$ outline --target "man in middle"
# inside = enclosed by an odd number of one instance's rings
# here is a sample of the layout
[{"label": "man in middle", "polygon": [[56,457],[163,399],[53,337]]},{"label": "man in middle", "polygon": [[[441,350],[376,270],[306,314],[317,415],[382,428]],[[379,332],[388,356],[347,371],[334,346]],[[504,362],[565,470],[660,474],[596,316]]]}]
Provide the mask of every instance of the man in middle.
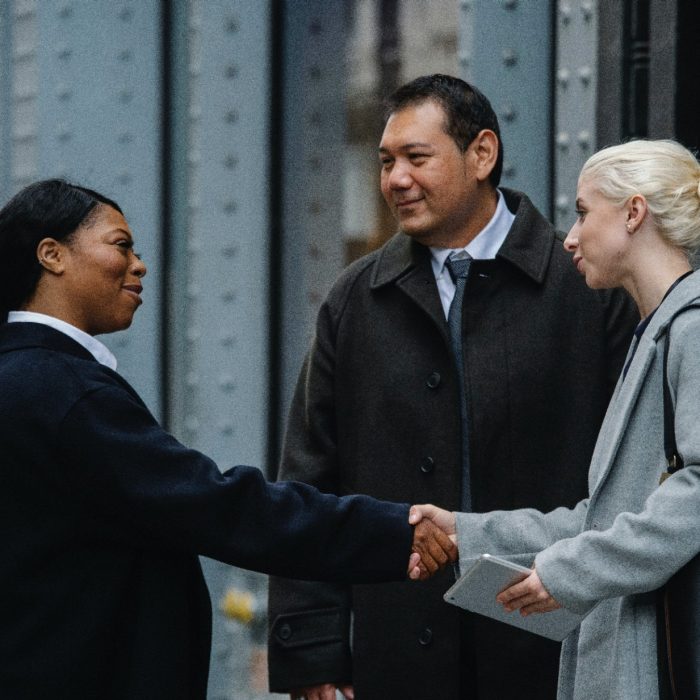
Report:
[{"label": "man in middle", "polygon": [[[400,88],[388,101],[388,116],[379,148],[382,192],[401,230],[382,248],[347,267],[319,311],[315,340],[301,373],[290,414],[280,477],[306,481],[327,492],[370,494],[384,499],[436,503],[447,509],[484,511],[532,506],[545,511],[585,496],[588,464],[600,424],[635,325],[632,305],[623,293],[588,291],[562,246],[563,238],[522,193],[498,187],[503,158],[498,122],[488,100],[475,88],[454,77],[437,75],[420,78]],[[270,689],[316,700],[335,698],[335,686],[361,700],[511,700],[555,698],[559,644],[446,605],[442,596],[455,577],[448,571],[424,584],[340,587],[272,579],[270,593]],[[450,332],[457,324],[458,348]]]}]

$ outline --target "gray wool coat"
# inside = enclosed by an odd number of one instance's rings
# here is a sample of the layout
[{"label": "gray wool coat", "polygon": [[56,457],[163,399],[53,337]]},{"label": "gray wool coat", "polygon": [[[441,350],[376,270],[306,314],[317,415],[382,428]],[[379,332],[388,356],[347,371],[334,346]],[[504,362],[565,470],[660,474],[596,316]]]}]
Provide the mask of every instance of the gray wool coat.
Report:
[{"label": "gray wool coat", "polygon": [[[533,559],[544,587],[566,608],[589,614],[562,647],[558,696],[561,700],[658,700],[655,590],[700,550],[700,308],[689,308],[671,323],[668,376],[675,408],[675,426],[678,449],[687,466],[659,485],[659,477],[664,470],[662,382],[663,350],[672,316],[680,309],[700,303],[700,271],[682,281],[661,304],[639,340],[633,340],[634,354],[626,376],[618,381],[594,451],[589,474],[589,497],[572,509],[560,508],[545,514],[529,509],[478,514],[458,514],[457,523],[462,571],[480,553],[487,552],[532,565]],[[575,431],[560,438],[576,442]]]}]

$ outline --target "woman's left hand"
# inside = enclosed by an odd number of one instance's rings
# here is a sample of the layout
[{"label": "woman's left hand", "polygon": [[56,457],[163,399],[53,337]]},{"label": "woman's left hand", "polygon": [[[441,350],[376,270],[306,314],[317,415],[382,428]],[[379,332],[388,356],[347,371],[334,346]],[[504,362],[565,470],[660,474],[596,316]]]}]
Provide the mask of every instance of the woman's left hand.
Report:
[{"label": "woman's left hand", "polygon": [[501,592],[495,599],[503,605],[507,611],[520,610],[521,615],[525,616],[534,613],[548,612],[562,607],[549,593],[543,585],[535,569],[524,579]]}]

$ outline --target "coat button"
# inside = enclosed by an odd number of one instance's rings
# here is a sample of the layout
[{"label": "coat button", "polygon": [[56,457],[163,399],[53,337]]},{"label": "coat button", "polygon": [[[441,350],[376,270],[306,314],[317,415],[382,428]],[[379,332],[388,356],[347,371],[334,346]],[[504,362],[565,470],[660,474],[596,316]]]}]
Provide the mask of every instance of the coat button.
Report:
[{"label": "coat button", "polygon": [[427,474],[432,473],[435,467],[434,459],[428,456],[424,458],[420,465],[420,469],[422,473]]},{"label": "coat button", "polygon": [[441,375],[436,371],[431,373],[427,379],[426,383],[429,388],[434,389],[438,387],[441,381]]},{"label": "coat button", "polygon": [[289,640],[292,635],[292,630],[290,625],[285,623],[285,624],[281,625],[278,632],[279,638],[285,641]]},{"label": "coat button", "polygon": [[427,627],[421,631],[418,638],[419,644],[422,646],[427,646],[431,644],[433,635],[431,628]]}]

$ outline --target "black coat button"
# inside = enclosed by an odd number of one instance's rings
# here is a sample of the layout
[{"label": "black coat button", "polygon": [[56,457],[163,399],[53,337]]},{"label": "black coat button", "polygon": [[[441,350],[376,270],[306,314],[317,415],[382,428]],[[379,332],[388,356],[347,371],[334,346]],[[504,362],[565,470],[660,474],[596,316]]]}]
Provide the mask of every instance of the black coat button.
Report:
[{"label": "black coat button", "polygon": [[420,646],[427,646],[431,644],[433,635],[431,628],[425,627],[420,633],[418,639]]},{"label": "black coat button", "polygon": [[426,383],[429,388],[434,389],[438,387],[441,381],[441,375],[436,371],[431,373],[427,379]]},{"label": "black coat button", "polygon": [[433,458],[428,456],[423,459],[420,466],[420,470],[425,474],[432,473],[435,467],[435,463]]},{"label": "black coat button", "polygon": [[285,641],[289,640],[292,635],[292,630],[290,625],[285,623],[281,625],[278,632],[279,638]]}]

